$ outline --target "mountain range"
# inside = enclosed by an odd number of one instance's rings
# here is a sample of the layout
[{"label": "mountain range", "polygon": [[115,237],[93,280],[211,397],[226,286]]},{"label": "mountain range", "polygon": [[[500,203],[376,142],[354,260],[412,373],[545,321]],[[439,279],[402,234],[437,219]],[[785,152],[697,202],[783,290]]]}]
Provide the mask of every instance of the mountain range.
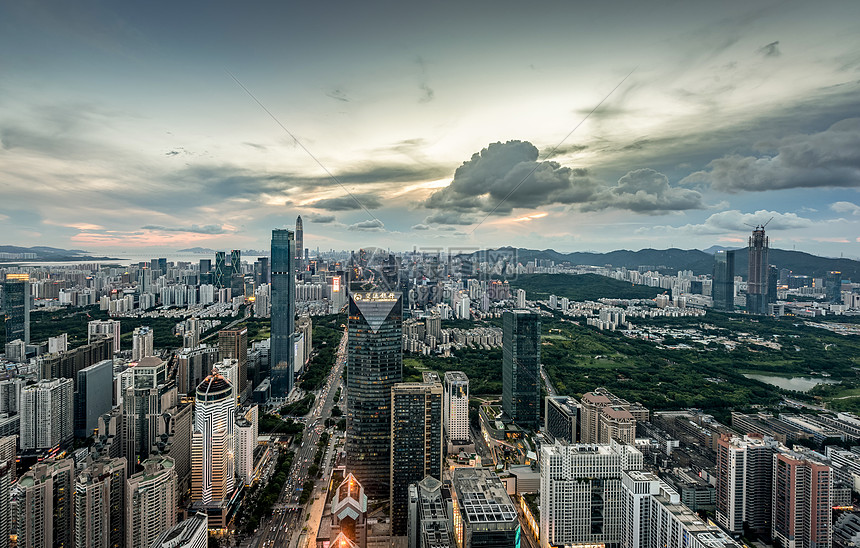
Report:
[{"label": "mountain range", "polygon": [[[587,252],[562,253],[551,249],[540,250],[506,247],[473,253],[469,255],[481,261],[481,254],[516,254],[516,261],[524,264],[535,259],[551,259],[557,264],[566,262],[572,265],[583,265],[623,267],[634,269],[643,266],[666,273],[675,273],[680,270],[692,270],[694,274],[712,274],[715,251],[731,249],[715,246],[704,251],[696,249],[685,250],[676,248],[664,249],[618,250],[605,253]],[[795,275],[822,277],[829,271],[839,271],[843,273],[843,279],[860,280],[860,261],[850,259],[822,257],[803,252],[771,248],[769,252],[768,262],[780,269],[788,269]],[[748,270],[748,255],[747,248],[735,249],[735,274],[745,278]]]}]

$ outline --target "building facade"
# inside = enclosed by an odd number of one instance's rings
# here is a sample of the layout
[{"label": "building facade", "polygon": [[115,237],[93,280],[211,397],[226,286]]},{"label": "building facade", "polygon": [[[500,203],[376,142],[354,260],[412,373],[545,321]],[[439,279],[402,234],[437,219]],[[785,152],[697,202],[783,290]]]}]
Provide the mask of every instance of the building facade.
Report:
[{"label": "building facade", "polygon": [[388,497],[389,491],[391,440],[391,388],[402,379],[402,351],[401,347],[402,303],[400,294],[392,292],[355,292],[350,295],[348,324],[347,399],[346,459],[347,469],[353,473],[372,497]]},{"label": "building facade", "polygon": [[504,413],[514,422],[521,426],[537,430],[540,424],[541,383],[540,370],[541,323],[539,314],[524,310],[515,310],[503,312],[503,355],[502,372],[503,382],[502,405]]},{"label": "building facade", "polygon": [[230,498],[234,489],[234,476],[235,472],[234,453],[235,400],[233,396],[234,389],[225,378],[219,375],[209,375],[197,389],[194,414],[194,430],[192,436],[192,501],[197,504],[205,505],[222,503]]},{"label": "building facade", "polygon": [[449,371],[444,374],[443,424],[446,441],[453,444],[467,444],[471,441],[469,413],[469,380],[465,373],[458,371]]},{"label": "building facade", "polygon": [[35,384],[24,387],[21,393],[21,433],[20,446],[23,451],[39,451],[61,446],[71,442],[74,436],[73,403],[74,396],[72,379],[42,380]]},{"label": "building facade", "polygon": [[294,263],[295,249],[294,234],[291,230],[277,229],[272,231],[271,254],[271,386],[273,397],[284,398],[292,391],[294,380],[293,346],[292,342],[295,329],[295,267]]}]

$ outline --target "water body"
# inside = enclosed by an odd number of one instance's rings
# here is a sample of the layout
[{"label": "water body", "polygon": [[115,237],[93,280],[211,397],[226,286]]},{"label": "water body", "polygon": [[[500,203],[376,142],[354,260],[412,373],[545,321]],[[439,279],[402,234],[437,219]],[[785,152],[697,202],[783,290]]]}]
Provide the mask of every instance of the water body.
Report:
[{"label": "water body", "polygon": [[839,384],[840,381],[827,379],[816,377],[785,377],[754,374],[744,374],[745,377],[776,386],[782,389],[802,392],[806,392],[810,390],[815,386],[819,384]]}]

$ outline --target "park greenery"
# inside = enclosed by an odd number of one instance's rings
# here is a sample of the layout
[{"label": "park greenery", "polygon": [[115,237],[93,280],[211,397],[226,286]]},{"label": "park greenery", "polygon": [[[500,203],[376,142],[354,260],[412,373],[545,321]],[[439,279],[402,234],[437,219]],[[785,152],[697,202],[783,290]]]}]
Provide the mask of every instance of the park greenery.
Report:
[{"label": "park greenery", "polygon": [[509,280],[511,288],[525,290],[530,300],[544,300],[553,295],[579,301],[594,300],[601,298],[632,299],[652,299],[664,290],[657,288],[641,285],[636,285],[623,281],[595,274],[583,274],[579,275],[563,274],[522,274]]},{"label": "park greenery", "polygon": [[268,434],[295,435],[301,433],[304,428],[303,424],[290,418],[284,420],[275,415],[269,414],[263,414],[259,419],[259,432],[262,434]]},{"label": "park greenery", "polygon": [[278,412],[282,415],[289,415],[302,417],[309,413],[315,402],[315,397],[313,393],[308,393],[301,398],[301,399],[283,406]]},{"label": "park greenery", "polygon": [[[767,318],[708,311],[704,318],[674,318],[632,319],[635,325],[666,329],[662,342],[629,337],[617,331],[601,330],[585,325],[584,319],[568,318],[557,312],[542,317],[541,361],[558,393],[577,397],[602,385],[628,401],[637,401],[654,410],[694,407],[705,409],[724,418],[734,409],[748,409],[754,405],[775,405],[785,395],[808,400],[817,399],[835,410],[860,410],[860,337],[839,335],[826,330],[808,326],[799,318]],[[469,376],[471,393],[476,396],[501,394],[502,349],[481,350],[465,348],[454,350],[451,357],[404,355],[404,380],[419,380],[423,370],[447,371],[462,370]],[[806,394],[788,392],[743,375],[755,373],[776,376],[816,376],[842,381],[835,385],[820,385]],[[720,342],[698,340],[703,335],[715,335]]]}]

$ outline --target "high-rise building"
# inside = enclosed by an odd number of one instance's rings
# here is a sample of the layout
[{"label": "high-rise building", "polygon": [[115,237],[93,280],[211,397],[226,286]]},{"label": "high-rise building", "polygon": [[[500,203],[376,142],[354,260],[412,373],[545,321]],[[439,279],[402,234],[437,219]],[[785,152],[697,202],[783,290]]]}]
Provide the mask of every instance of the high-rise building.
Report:
[{"label": "high-rise building", "polygon": [[215,255],[215,263],[213,283],[217,290],[224,289],[229,283],[228,281],[230,277],[228,267],[226,263],[226,253],[222,251],[218,251]]},{"label": "high-rise building", "polygon": [[715,252],[714,261],[712,290],[713,306],[717,310],[730,311],[734,310],[735,286],[734,276],[735,268],[735,251],[720,250]]},{"label": "high-rise building", "polygon": [[272,231],[271,252],[271,384],[272,396],[276,398],[284,398],[292,391],[295,371],[293,341],[293,334],[295,330],[295,267],[294,263],[295,247],[294,232],[284,229],[276,229]]},{"label": "high-rise building", "polygon": [[770,502],[773,479],[773,456],[779,446],[773,439],[751,434],[741,438],[724,435],[718,440],[717,451],[716,519],[719,524],[730,532],[738,534],[743,533],[745,526],[758,534],[769,535],[771,524],[771,507]]},{"label": "high-rise building", "polygon": [[16,467],[14,462],[4,461],[0,463],[0,548],[8,548],[9,544],[12,519],[11,498],[12,484],[14,480],[13,469]]},{"label": "high-rise building", "polygon": [[21,435],[20,446],[23,451],[38,451],[61,446],[72,441],[74,436],[73,405],[73,380],[62,378],[51,380],[42,380],[35,384],[24,387],[21,394]]},{"label": "high-rise building", "polygon": [[503,314],[503,353],[502,374],[503,382],[502,405],[504,413],[518,425],[538,430],[540,422],[540,407],[541,391],[540,368],[541,323],[539,314],[524,310],[506,310]]},{"label": "high-rise building", "polygon": [[241,250],[231,250],[230,260],[229,275],[230,280],[229,285],[232,297],[244,295],[244,275],[242,271],[241,260]]},{"label": "high-rise building", "polygon": [[14,415],[19,412],[21,396],[21,392],[26,383],[25,379],[17,377],[0,380],[0,414],[4,414]]},{"label": "high-rise building", "polygon": [[408,486],[428,476],[441,480],[444,453],[442,431],[443,401],[443,388],[438,375],[432,372],[425,372],[423,382],[397,383],[391,389],[392,412],[391,429],[390,504],[392,534],[398,536],[406,535],[408,511]]},{"label": "high-rise building", "polygon": [[640,419],[647,421],[647,410],[638,404],[632,405],[625,400],[614,395],[604,388],[599,388],[591,392],[584,394],[581,399],[580,438],[581,443],[608,443],[611,438],[630,444],[635,439],[636,417],[635,413],[645,413],[645,417]]},{"label": "high-rise building", "polygon": [[300,214],[297,218],[295,228],[295,247],[294,262],[296,270],[300,272],[304,270],[304,256],[303,233],[303,222]]},{"label": "high-rise building", "polygon": [[253,482],[254,476],[254,451],[257,446],[258,430],[258,408],[256,405],[240,412],[236,420],[234,433],[235,445],[235,452],[234,450],[236,475],[245,485],[249,485]]},{"label": "high-rise building", "polygon": [[208,545],[208,519],[205,513],[199,512],[163,532],[153,543],[150,548],[206,548]]},{"label": "high-rise building", "polygon": [[179,501],[177,497],[177,479],[173,458],[156,456],[141,462],[143,470],[129,477],[126,484],[125,525],[126,539],[125,548],[149,548],[162,532],[176,525],[176,511]]},{"label": "high-rise building", "polygon": [[47,460],[37,464],[19,479],[12,491],[12,507],[13,521],[16,525],[17,545],[36,548],[62,547],[67,548],[73,547],[73,527],[74,461],[70,459]]},{"label": "high-rise building", "polygon": [[74,491],[74,528],[75,546],[80,547],[107,548],[123,548],[125,544],[125,514],[127,461],[121,458],[102,458],[91,463],[76,477]]},{"label": "high-rise building", "polygon": [[100,336],[109,336],[113,338],[114,344],[113,348],[115,352],[120,352],[121,321],[117,320],[91,320],[87,324],[88,343],[91,343]]},{"label": "high-rise building", "polygon": [[113,357],[113,338],[109,336],[97,336],[92,342],[57,354],[43,354],[37,357],[36,362],[40,379],[70,378],[76,385],[77,379],[77,373],[84,368]]},{"label": "high-rise building", "polygon": [[74,398],[74,429],[76,437],[87,438],[98,428],[98,417],[110,411],[113,405],[113,360],[105,360],[79,371],[77,375],[77,388]]},{"label": "high-rise building", "polygon": [[16,340],[23,340],[26,344],[30,344],[30,312],[31,304],[29,274],[21,273],[7,273],[3,288],[3,309],[5,313],[6,343]]},{"label": "high-rise building", "polygon": [[230,499],[234,489],[234,433],[236,404],[233,395],[234,389],[222,375],[213,374],[208,377],[198,386],[195,399],[194,422],[194,430],[192,436],[192,501],[201,506],[218,505]]},{"label": "high-rise building", "polygon": [[516,509],[504,485],[495,473],[487,469],[465,468],[456,468],[452,475],[452,498],[453,530],[457,546],[463,548],[518,548],[520,544],[521,529]]},{"label": "high-rise building", "polygon": [[516,305],[518,309],[526,309],[526,291],[522,289],[517,289],[516,296]]},{"label": "high-rise building", "polygon": [[348,324],[347,401],[346,466],[358,479],[371,496],[379,498],[389,496],[390,453],[391,449],[391,388],[402,379],[402,303],[400,294],[392,292],[355,292],[350,295]]},{"label": "high-rise building", "polygon": [[785,548],[829,548],[832,543],[832,532],[831,523],[833,492],[833,472],[830,466],[821,461],[812,459],[805,455],[786,450],[782,450],[773,456],[772,538]]},{"label": "high-rise building", "polygon": [[680,495],[667,484],[651,473],[640,471],[624,471],[621,476],[622,494],[622,539],[620,545],[626,548],[741,548],[742,546],[719,528],[706,522],[697,514],[682,503]]},{"label": "high-rise building", "polygon": [[842,283],[842,273],[838,271],[829,271],[825,277],[825,291],[828,302],[834,304],[842,304],[842,299],[841,289]]},{"label": "high-rise building", "polygon": [[240,395],[244,395],[248,389],[248,385],[247,364],[248,360],[247,343],[247,327],[225,329],[218,332],[218,337],[219,351],[221,360],[228,359],[234,359],[238,361],[238,381],[237,390]]},{"label": "high-rise building", "polygon": [[568,445],[559,443],[543,445],[541,449],[540,522],[540,546],[550,546],[580,544],[595,544],[618,545],[622,537],[622,508],[619,503],[622,498],[621,476],[624,471],[642,469],[644,456],[633,446],[612,441],[607,445],[581,444]]},{"label": "high-rise building", "polygon": [[555,440],[570,443],[574,443],[578,441],[577,429],[578,420],[577,422],[579,404],[574,398],[567,396],[547,396],[545,399],[545,405],[544,424],[546,433],[550,435]]},{"label": "high-rise building", "polygon": [[148,357],[141,360],[138,365],[132,368],[132,381],[123,394],[122,418],[125,447],[122,454],[128,459],[129,472],[134,472],[138,464],[149,457],[150,453],[164,432],[165,422],[164,413],[178,405],[178,393],[174,381],[167,376],[167,363],[157,357]]},{"label": "high-rise building", "polygon": [[763,226],[757,226],[749,239],[749,264],[746,301],[748,313],[753,314],[766,315],[768,312],[767,308],[768,298],[768,278],[769,268],[768,255],[769,241]]},{"label": "high-rise building", "polygon": [[154,356],[154,330],[150,327],[142,326],[134,329],[132,336],[132,361],[139,361],[147,357]]},{"label": "high-rise building", "polygon": [[233,391],[233,396],[234,404],[238,406],[239,400],[238,382],[239,374],[239,364],[238,360],[228,358],[216,363],[213,370],[218,374],[224,377],[231,386]]},{"label": "high-rise building", "polygon": [[212,347],[202,347],[182,350],[178,355],[177,362],[177,370],[176,381],[179,392],[183,394],[191,394],[202,381],[212,370],[214,366],[219,360],[219,349]]},{"label": "high-rise building", "polygon": [[455,548],[452,524],[452,516],[449,512],[448,507],[451,498],[449,489],[444,487],[441,481],[429,476],[409,486],[408,499],[409,503],[407,537],[408,548]]},{"label": "high-rise building", "polygon": [[458,371],[450,371],[444,373],[444,395],[443,424],[446,441],[453,444],[467,444],[471,441],[469,411],[469,380],[465,373]]},{"label": "high-rise building", "polygon": [[8,463],[11,467],[10,472],[10,476],[13,481],[17,479],[16,467],[18,435],[14,434],[0,438],[0,467],[4,463]]}]

